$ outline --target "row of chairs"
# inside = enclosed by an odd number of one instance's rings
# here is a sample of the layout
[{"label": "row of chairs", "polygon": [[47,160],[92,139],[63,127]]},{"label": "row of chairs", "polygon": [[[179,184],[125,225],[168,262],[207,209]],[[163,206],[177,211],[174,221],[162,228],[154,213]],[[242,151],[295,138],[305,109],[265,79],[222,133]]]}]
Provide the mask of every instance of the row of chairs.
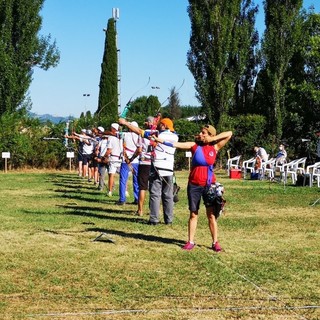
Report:
[{"label": "row of chairs", "polygon": [[284,181],[285,184],[289,176],[290,176],[293,184],[297,184],[296,183],[298,179],[298,175],[302,175],[304,180],[302,185],[305,185],[309,180],[309,186],[312,187],[315,179],[319,188],[320,186],[320,162],[314,163],[316,164],[306,166],[307,157],[298,158],[292,161],[281,164],[277,162],[275,158],[268,159],[267,161],[261,163],[259,168],[255,169],[256,159],[254,158],[249,159],[242,162],[242,165],[240,165],[240,160],[241,156],[237,156],[232,158],[228,159],[227,164],[227,172],[230,177],[230,170],[235,169],[241,169],[243,174],[243,178],[246,179],[246,175],[249,173],[250,175],[257,170],[260,177],[263,179],[267,178],[271,180],[275,178],[278,171],[279,173],[280,181]]}]

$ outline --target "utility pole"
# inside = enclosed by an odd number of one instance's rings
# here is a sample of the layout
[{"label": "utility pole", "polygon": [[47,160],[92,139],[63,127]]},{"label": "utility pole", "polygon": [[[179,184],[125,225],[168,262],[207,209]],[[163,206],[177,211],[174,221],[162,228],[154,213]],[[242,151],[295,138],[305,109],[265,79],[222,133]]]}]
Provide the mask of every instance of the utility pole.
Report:
[{"label": "utility pole", "polygon": [[118,114],[120,114],[121,110],[121,73],[120,54],[120,50],[118,44],[118,37],[116,25],[120,17],[120,13],[119,8],[113,8],[112,11],[112,16],[115,22],[116,41],[117,55],[118,63],[117,78],[118,82],[117,86],[118,90]]}]

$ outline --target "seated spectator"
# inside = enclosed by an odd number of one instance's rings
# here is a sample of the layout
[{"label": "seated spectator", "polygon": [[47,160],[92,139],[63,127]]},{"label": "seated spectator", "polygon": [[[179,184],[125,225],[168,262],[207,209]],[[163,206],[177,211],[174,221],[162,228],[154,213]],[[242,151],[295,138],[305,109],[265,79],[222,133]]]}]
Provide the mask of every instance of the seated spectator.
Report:
[{"label": "seated spectator", "polygon": [[258,157],[263,161],[267,161],[268,159],[268,155],[265,149],[262,147],[255,146],[254,148],[255,154],[256,152],[256,157]]},{"label": "seated spectator", "polygon": [[279,145],[279,150],[276,156],[276,165],[281,165],[285,163],[286,163],[287,153],[285,149],[285,146],[282,144]]},{"label": "seated spectator", "polygon": [[261,165],[263,161],[264,162],[268,160],[268,155],[265,149],[262,147],[255,146],[254,148],[255,154],[255,161],[256,159],[254,170],[255,168],[255,171],[253,175],[250,177],[253,179],[259,179],[259,170],[261,169]]}]

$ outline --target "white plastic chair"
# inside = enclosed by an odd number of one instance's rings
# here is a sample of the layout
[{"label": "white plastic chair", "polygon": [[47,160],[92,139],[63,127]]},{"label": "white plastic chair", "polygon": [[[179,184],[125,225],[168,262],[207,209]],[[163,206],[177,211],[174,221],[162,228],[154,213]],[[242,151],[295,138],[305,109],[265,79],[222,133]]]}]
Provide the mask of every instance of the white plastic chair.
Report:
[{"label": "white plastic chair", "polygon": [[280,180],[282,180],[282,178],[285,183],[287,182],[287,171],[299,160],[297,159],[296,159],[289,162],[285,163],[281,165],[276,166],[276,169],[279,168],[280,174]]},{"label": "white plastic chair", "polygon": [[317,179],[317,185],[319,189],[320,185],[320,165],[317,166],[313,168],[312,177]]},{"label": "white plastic chair", "polygon": [[227,165],[227,171],[229,177],[230,175],[230,170],[233,169],[239,169],[240,167],[239,163],[240,161],[241,156],[240,155],[229,159],[228,158]]},{"label": "white plastic chair", "polygon": [[275,158],[272,158],[265,162],[262,162],[261,167],[261,177],[264,178],[267,174],[269,179],[273,179],[274,177],[274,168],[276,160]]},{"label": "white plastic chair", "polygon": [[303,174],[305,173],[305,165],[307,157],[303,157],[295,160],[285,165],[285,181],[286,181],[289,174],[291,174],[292,183],[295,184],[297,180],[297,175],[298,173]]},{"label": "white plastic chair", "polygon": [[278,170],[280,175],[279,181],[280,179],[280,182],[283,178],[284,180],[284,170],[285,166],[287,163],[287,161],[285,160],[282,162],[276,160],[275,162],[274,169],[274,177],[276,177]]},{"label": "white plastic chair", "polygon": [[313,181],[315,176],[319,182],[319,177],[318,172],[320,172],[320,162],[316,162],[315,164],[307,166],[305,171],[304,180],[304,184],[305,186],[306,179],[309,178],[309,187],[312,187],[313,185]]},{"label": "white plastic chair", "polygon": [[243,161],[242,165],[243,177],[245,180],[246,176],[246,175],[249,171],[250,173],[250,174],[254,172],[254,169],[256,160],[253,156],[253,158],[251,158],[247,160]]}]

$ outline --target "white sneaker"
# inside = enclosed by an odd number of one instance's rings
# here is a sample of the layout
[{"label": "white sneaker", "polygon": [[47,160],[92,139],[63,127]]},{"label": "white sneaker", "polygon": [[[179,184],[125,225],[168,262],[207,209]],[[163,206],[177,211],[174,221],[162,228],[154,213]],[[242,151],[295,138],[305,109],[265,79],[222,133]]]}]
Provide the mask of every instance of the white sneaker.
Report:
[{"label": "white sneaker", "polygon": [[129,192],[127,190],[125,194],[127,198],[128,196],[129,198]]},{"label": "white sneaker", "polygon": [[112,197],[112,192],[110,190],[108,193],[108,197]]}]

